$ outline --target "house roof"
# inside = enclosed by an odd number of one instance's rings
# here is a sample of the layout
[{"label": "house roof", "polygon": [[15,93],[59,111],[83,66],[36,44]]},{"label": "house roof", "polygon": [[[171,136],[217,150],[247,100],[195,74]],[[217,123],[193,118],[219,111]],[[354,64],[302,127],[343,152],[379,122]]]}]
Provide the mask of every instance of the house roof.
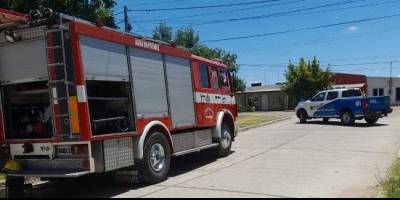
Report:
[{"label": "house roof", "polygon": [[[250,87],[245,89],[244,93],[250,93],[267,92],[275,92],[280,91],[282,90],[280,85],[269,85],[267,86],[262,86]],[[239,92],[237,93],[241,93],[243,92]]]}]

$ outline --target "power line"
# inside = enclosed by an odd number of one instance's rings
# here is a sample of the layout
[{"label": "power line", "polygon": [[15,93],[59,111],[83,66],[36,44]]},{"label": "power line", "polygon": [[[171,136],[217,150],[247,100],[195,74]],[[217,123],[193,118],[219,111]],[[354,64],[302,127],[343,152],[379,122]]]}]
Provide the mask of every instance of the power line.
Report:
[{"label": "power line", "polygon": [[[299,13],[302,14],[311,14],[322,13],[338,11],[348,10],[352,9],[361,8],[371,7],[384,5],[396,3],[400,3],[400,1],[399,0],[395,0],[393,1],[381,2],[377,3],[373,3],[367,4],[356,6],[351,6],[342,8],[328,9],[320,11],[309,12],[305,13]],[[289,15],[287,16],[291,16],[300,15],[296,13],[295,14]]]},{"label": "power line", "polygon": [[271,2],[275,2],[280,1],[282,0],[265,0],[261,1],[255,1],[251,2],[235,3],[228,4],[210,5],[200,6],[184,7],[168,8],[164,8],[146,9],[130,9],[129,12],[147,12],[166,11],[187,10],[200,9],[214,8],[227,7],[240,6],[244,5],[261,4]]},{"label": "power line", "polygon": [[361,23],[365,22],[382,20],[391,18],[400,17],[400,14],[393,14],[395,15],[390,15],[379,17],[369,18],[357,20],[342,22],[317,26],[302,28],[298,29],[294,29],[282,31],[266,33],[251,35],[246,36],[242,36],[226,38],[210,40],[202,41],[205,43],[217,42],[234,40],[245,39],[255,38],[269,36],[285,34],[290,33],[306,31],[319,29],[333,27],[351,24],[357,23]]},{"label": "power line", "polygon": [[330,65],[328,66],[334,67],[349,66],[355,66],[366,65],[370,65],[385,64],[396,63],[400,62],[400,61],[383,61],[379,62],[372,62],[362,63],[358,63],[342,64]]},{"label": "power line", "polygon": [[210,12],[206,13],[192,15],[180,16],[162,19],[143,20],[139,22],[156,22],[172,20],[181,19],[191,18],[195,17],[208,16],[212,15],[228,13],[244,11],[249,10],[258,9],[268,7],[278,6],[292,4],[306,1],[308,0],[294,0],[296,1],[283,2],[281,3],[271,4],[260,6],[255,6],[246,8],[227,10],[214,12]]},{"label": "power line", "polygon": [[338,6],[349,4],[367,1],[365,0],[348,0],[350,1],[346,1],[334,3],[325,4],[320,6],[316,6],[307,8],[298,9],[287,11],[279,12],[266,15],[262,15],[247,17],[237,18],[225,19],[215,20],[207,22],[196,24],[196,26],[219,23],[228,22],[242,21],[247,20],[251,20],[268,18],[280,16],[287,16],[288,14],[299,13],[303,13],[302,12],[315,10],[323,8]]},{"label": "power line", "polygon": [[[319,60],[320,63],[324,63],[338,61],[342,61],[361,60],[369,59],[386,58],[397,58],[395,59],[400,58],[400,55],[385,55],[381,56],[369,56],[359,57],[343,58],[339,58],[323,60]],[[243,66],[256,67],[269,66],[286,65],[290,63],[290,60],[289,62],[273,63],[259,63],[251,64],[241,63],[238,65]],[[383,62],[385,61],[381,61],[379,62]]]},{"label": "power line", "polygon": [[[361,2],[367,0],[350,0],[352,1],[347,1],[330,4],[327,4],[319,6],[307,8],[293,10],[274,13],[266,15],[261,15],[248,17],[238,18],[220,20],[216,20],[199,23],[190,23],[187,25],[191,26],[199,26],[211,24],[227,22],[231,22],[247,20],[262,19],[274,17],[280,17],[297,15],[304,14],[308,14],[312,12],[303,13],[306,11],[316,10],[318,9],[330,7],[343,5],[353,3]],[[171,28],[183,28],[188,26],[186,25],[187,26],[174,26]],[[350,9],[359,8],[357,7],[350,7],[346,8],[340,8],[344,10],[346,9]],[[372,5],[364,5],[364,7],[372,6],[376,6],[376,4]],[[331,11],[329,10],[325,12],[331,12],[335,10]],[[381,6],[384,3],[380,3]],[[399,1],[396,2],[399,3]],[[146,30],[149,31],[151,30]]]},{"label": "power line", "polygon": [[128,5],[129,7],[134,6],[139,6],[152,5],[156,5],[170,3],[172,3],[184,1],[186,0],[165,0],[167,1],[152,2],[143,3],[137,4],[132,4]]},{"label": "power line", "polygon": [[[345,7],[343,8],[328,9],[320,11],[308,12],[304,13],[304,11],[309,11],[309,9],[313,9],[314,8],[295,10],[291,11],[287,11],[280,13],[270,14],[271,16],[267,16],[269,17],[293,16],[299,15],[303,15],[307,14],[307,15],[319,13],[325,13],[330,12],[347,10],[359,8],[373,7],[378,6],[396,3],[400,3],[400,1],[399,0],[395,0],[393,1],[383,2],[366,4],[362,5]],[[136,21],[143,23],[156,22],[172,20],[190,18],[203,16],[207,16],[219,14],[229,13],[248,10],[257,9],[267,7],[277,6],[281,5],[299,3],[307,0],[297,0],[295,1],[287,2],[275,4],[260,6],[256,6],[248,8],[237,9],[222,11],[205,13],[201,14],[181,16],[162,19],[156,19],[146,20]],[[221,20],[215,20],[211,21],[209,20],[202,23],[200,23],[196,24],[192,22],[194,26],[198,26],[213,23],[224,22]],[[229,21],[232,19],[225,19]],[[289,12],[293,12],[292,14]],[[191,24],[190,22],[187,24]],[[245,20],[247,19],[242,19]],[[239,20],[234,20],[237,21]],[[217,22],[214,21],[219,21]]]},{"label": "power line", "polygon": [[[400,63],[400,60],[396,60],[392,61],[387,61],[369,62],[357,63],[339,64],[327,64],[323,65],[319,64],[322,66],[333,67],[356,67],[370,65],[386,64],[395,63]],[[286,68],[289,63],[290,65],[290,62],[286,63],[272,64],[239,64],[240,66],[255,67],[252,69],[248,69],[251,70],[270,68]],[[246,70],[249,68],[245,68]]]}]

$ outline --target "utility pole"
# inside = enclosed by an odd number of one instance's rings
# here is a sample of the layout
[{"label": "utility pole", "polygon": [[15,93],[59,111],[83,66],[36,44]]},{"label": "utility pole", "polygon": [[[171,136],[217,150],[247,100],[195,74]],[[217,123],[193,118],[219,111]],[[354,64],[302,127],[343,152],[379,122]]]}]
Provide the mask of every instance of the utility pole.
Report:
[{"label": "utility pole", "polygon": [[129,11],[127,6],[124,6],[124,16],[125,28],[125,32],[131,32],[132,28],[131,23],[130,25],[129,20],[128,13]]},{"label": "utility pole", "polygon": [[393,62],[394,61],[390,62],[390,73],[389,88],[389,93],[390,97],[392,95],[393,81],[393,73],[392,75],[393,71]]}]

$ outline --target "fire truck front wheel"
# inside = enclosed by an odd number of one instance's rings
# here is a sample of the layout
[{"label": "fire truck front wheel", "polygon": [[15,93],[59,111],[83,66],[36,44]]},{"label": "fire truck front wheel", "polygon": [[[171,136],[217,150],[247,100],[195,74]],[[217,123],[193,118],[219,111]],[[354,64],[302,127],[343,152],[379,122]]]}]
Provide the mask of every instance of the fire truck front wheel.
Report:
[{"label": "fire truck front wheel", "polygon": [[232,135],[234,135],[231,132],[232,128],[231,128],[225,123],[223,123],[221,129],[221,137],[218,149],[218,154],[216,154],[220,157],[224,157],[228,156],[231,152],[232,143],[233,139]]},{"label": "fire truck front wheel", "polygon": [[168,173],[170,169],[171,156],[171,152],[170,148],[169,143],[165,135],[159,132],[154,132],[145,142],[143,159],[139,163],[139,169],[141,173],[141,177],[144,183],[149,184],[154,184],[159,183],[163,181],[167,178]]}]

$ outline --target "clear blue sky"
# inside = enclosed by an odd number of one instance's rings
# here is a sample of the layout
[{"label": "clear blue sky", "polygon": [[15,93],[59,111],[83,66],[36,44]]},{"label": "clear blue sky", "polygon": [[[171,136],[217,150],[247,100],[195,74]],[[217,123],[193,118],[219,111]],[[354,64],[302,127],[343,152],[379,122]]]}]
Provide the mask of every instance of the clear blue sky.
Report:
[{"label": "clear blue sky", "polygon": [[[332,66],[334,72],[357,73],[372,76],[390,76],[390,64],[379,62],[400,61],[400,17],[386,19],[361,23],[355,23],[332,27],[256,38],[206,43],[209,47],[218,47],[236,53],[239,57],[240,69],[239,76],[245,79],[248,84],[259,81],[266,85],[284,81],[285,64],[290,60],[294,62],[303,57],[310,59],[315,55],[325,67],[328,64],[345,66]],[[326,7],[282,16],[202,25],[192,27],[199,33],[201,41],[284,31],[377,17],[400,14],[400,0],[331,0],[327,1],[319,0],[306,0],[302,1],[290,0],[277,0],[273,2],[227,7],[173,11],[143,12],[129,12],[129,18],[134,21],[133,26],[135,33],[151,37],[151,31],[159,22],[164,21],[172,27],[186,26],[210,21],[259,16],[345,2],[346,4]],[[117,0],[116,13],[121,12],[125,4],[131,9],[151,9],[202,6],[229,4],[260,1],[260,0],[160,0]],[[400,63],[393,63],[393,76],[400,76]],[[189,15],[202,15],[202,16],[173,19],[174,18]],[[121,21],[123,15],[118,15],[116,22]],[[223,13],[214,14],[222,11]]]}]

